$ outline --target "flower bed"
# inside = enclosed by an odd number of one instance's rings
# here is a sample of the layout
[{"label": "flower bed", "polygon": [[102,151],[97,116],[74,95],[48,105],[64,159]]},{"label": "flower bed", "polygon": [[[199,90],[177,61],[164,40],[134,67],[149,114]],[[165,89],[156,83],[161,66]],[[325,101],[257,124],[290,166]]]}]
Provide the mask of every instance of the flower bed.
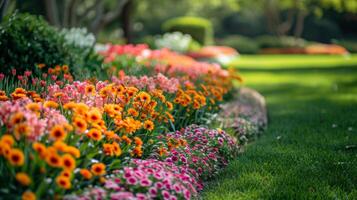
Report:
[{"label": "flower bed", "polygon": [[115,45],[100,53],[104,56],[104,72],[101,76],[109,79],[98,80],[99,76],[81,80],[71,75],[71,70],[67,65],[49,66],[38,64],[36,73],[29,71],[19,75],[14,68],[9,75],[0,74],[0,164],[1,172],[0,195],[6,199],[23,197],[21,199],[117,199],[190,199],[198,196],[206,181],[216,174],[231,160],[236,157],[239,147],[237,140],[213,124],[215,114],[219,112],[221,104],[228,100],[233,88],[233,80],[242,80],[234,71],[222,69],[219,65],[200,62],[168,50],[150,50],[144,45],[134,45],[120,46]]}]

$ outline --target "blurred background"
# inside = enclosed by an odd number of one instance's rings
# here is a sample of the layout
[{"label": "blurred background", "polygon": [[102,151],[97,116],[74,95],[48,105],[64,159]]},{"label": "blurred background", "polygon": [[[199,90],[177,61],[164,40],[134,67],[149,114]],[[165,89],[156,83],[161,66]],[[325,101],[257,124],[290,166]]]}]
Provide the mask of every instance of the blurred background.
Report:
[{"label": "blurred background", "polygon": [[[242,54],[273,53],[297,53],[306,52],[301,49],[313,44],[336,44],[350,52],[357,52],[357,0],[352,0],[1,0],[0,14],[1,18],[16,11],[22,13],[28,13],[36,15],[42,15],[50,24],[59,28],[84,27],[96,36],[97,42],[104,43],[110,42],[115,43],[147,43],[151,46],[160,46],[155,39],[164,33],[178,31],[192,36],[192,41],[188,48],[194,50],[203,45],[229,45]],[[329,51],[339,51],[333,48]]]}]

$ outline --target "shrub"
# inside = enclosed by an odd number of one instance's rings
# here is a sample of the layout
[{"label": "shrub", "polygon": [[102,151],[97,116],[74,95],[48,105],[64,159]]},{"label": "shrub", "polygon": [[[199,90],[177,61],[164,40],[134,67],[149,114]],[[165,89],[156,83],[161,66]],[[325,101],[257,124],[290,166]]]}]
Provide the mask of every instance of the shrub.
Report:
[{"label": "shrub", "polygon": [[345,48],[351,53],[357,53],[357,40],[333,40],[332,43],[343,46]]},{"label": "shrub", "polygon": [[47,65],[69,64],[69,55],[69,51],[63,47],[64,39],[56,29],[48,25],[42,17],[33,16],[28,14],[20,14],[16,13],[5,18],[1,24],[0,29],[0,52],[1,56],[0,60],[1,72],[8,73],[10,72],[11,68],[16,68],[20,73],[28,69],[31,70],[35,69],[35,65],[39,63],[43,63]]},{"label": "shrub", "polygon": [[258,53],[259,49],[259,46],[256,41],[248,37],[236,35],[237,36],[230,36],[223,39],[218,42],[220,45],[229,46],[235,49],[240,53],[245,54],[253,54]]},{"label": "shrub", "polygon": [[205,45],[213,43],[213,32],[212,23],[209,21],[205,19],[196,17],[177,17],[179,18],[174,18],[167,21],[163,24],[163,29],[164,31],[173,32],[177,31],[191,35],[193,39],[197,41],[201,44]]},{"label": "shrub", "polygon": [[280,48],[299,47],[304,47],[307,45],[307,41],[303,40],[305,39],[291,37],[287,36],[279,37],[275,36],[265,35],[266,36],[261,36],[257,38],[256,39],[261,49],[262,48]]},{"label": "shrub", "polygon": [[60,31],[54,27],[52,27],[41,17],[28,14],[19,14],[15,12],[14,14],[6,17],[0,27],[0,52],[1,56],[0,60],[1,72],[9,74],[13,67],[20,73],[29,70],[37,73],[36,64],[44,64],[48,67],[52,67],[56,65],[70,65],[72,72],[76,75],[82,77],[89,77],[91,72],[99,69],[101,64],[101,60],[94,52],[94,47],[95,39],[93,35],[89,34],[83,29],[73,29]]}]

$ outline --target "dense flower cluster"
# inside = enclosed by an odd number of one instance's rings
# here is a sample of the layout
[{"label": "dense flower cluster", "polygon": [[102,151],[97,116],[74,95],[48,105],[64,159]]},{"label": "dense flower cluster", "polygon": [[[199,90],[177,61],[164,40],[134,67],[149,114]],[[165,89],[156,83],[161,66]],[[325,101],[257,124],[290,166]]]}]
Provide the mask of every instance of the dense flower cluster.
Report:
[{"label": "dense flower cluster", "polygon": [[[134,58],[123,58],[126,63],[133,62],[128,72],[118,67],[116,73],[108,73],[109,80],[99,80],[95,78],[82,80],[74,79],[68,65],[49,67],[39,63],[35,73],[27,70],[24,75],[17,75],[15,68],[11,76],[0,75],[0,169],[2,169],[0,187],[0,195],[10,198],[22,196],[22,199],[93,199],[152,199],[189,199],[196,196],[203,186],[202,182],[218,172],[237,152],[237,142],[222,130],[211,129],[191,124],[202,124],[206,115],[217,112],[221,103],[232,87],[232,80],[237,78],[232,71],[222,69],[219,65],[198,62],[189,58],[167,50],[150,50],[145,45],[112,46],[105,54],[107,61],[113,60],[113,66],[118,57],[130,55]],[[136,74],[142,69],[147,69],[147,74]],[[38,78],[34,74],[42,74]],[[178,64],[182,61],[185,65]]]}]

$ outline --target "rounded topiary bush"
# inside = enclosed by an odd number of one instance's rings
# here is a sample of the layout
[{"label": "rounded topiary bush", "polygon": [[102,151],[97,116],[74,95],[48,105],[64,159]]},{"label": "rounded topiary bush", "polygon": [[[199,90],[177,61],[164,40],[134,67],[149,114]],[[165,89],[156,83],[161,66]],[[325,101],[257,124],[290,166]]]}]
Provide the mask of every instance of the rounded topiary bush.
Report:
[{"label": "rounded topiary bush", "polygon": [[179,18],[174,18],[167,21],[163,24],[163,30],[169,32],[174,32],[176,31],[191,35],[193,39],[199,42],[200,44],[205,45],[212,44],[213,42],[213,27],[211,22],[210,21],[203,18],[195,17],[177,17]]},{"label": "rounded topiary bush", "polygon": [[16,68],[17,71],[22,72],[26,70],[33,70],[36,64],[43,63],[47,65],[69,64],[70,60],[65,59],[69,57],[69,52],[63,46],[64,42],[64,38],[59,34],[57,29],[48,25],[48,24],[42,17],[25,14],[20,14],[16,13],[6,17],[1,24],[0,27],[0,72],[9,73],[12,68]]}]

